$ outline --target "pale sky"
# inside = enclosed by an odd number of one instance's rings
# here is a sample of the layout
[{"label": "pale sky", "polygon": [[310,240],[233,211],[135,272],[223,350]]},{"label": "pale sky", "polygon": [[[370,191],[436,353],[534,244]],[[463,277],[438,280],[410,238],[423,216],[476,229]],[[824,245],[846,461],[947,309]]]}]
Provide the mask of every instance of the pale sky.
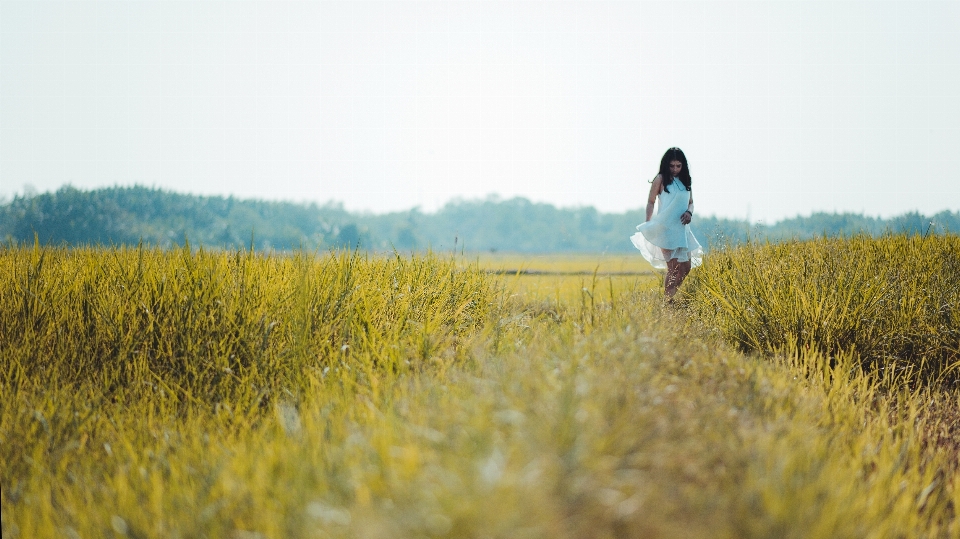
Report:
[{"label": "pale sky", "polygon": [[299,201],[340,201],[347,209],[380,212],[418,207],[430,212],[453,198],[524,197],[561,206],[591,206],[610,213],[641,207],[664,150],[679,145],[690,159],[697,213],[770,222],[816,211],[850,211],[882,216],[960,209],[960,1],[580,1],[368,1],[0,1],[0,198],[24,192],[26,185],[42,193],[69,184],[79,188],[139,184],[188,193]]}]

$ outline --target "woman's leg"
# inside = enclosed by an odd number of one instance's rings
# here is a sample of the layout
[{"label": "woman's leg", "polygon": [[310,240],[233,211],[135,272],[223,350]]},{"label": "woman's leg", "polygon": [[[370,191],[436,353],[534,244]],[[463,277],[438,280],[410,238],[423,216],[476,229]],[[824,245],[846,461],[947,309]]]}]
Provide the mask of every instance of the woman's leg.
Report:
[{"label": "woman's leg", "polygon": [[691,261],[688,260],[683,262],[678,263],[678,272],[677,289],[681,285],[684,280],[691,270],[692,265]]},{"label": "woman's leg", "polygon": [[673,265],[676,261],[673,257],[672,250],[660,248],[667,265],[667,270],[664,277],[664,282],[665,296],[669,298],[670,296],[669,289],[670,291],[671,276],[673,269]]},{"label": "woman's leg", "polygon": [[691,261],[680,262],[675,258],[667,260],[667,271],[664,282],[665,290],[665,295],[668,300],[672,299],[682,283],[691,270]]},{"label": "woman's leg", "polygon": [[676,258],[672,258],[667,261],[667,271],[664,278],[665,296],[668,301],[671,301],[678,288],[681,280],[680,273],[680,264]]}]

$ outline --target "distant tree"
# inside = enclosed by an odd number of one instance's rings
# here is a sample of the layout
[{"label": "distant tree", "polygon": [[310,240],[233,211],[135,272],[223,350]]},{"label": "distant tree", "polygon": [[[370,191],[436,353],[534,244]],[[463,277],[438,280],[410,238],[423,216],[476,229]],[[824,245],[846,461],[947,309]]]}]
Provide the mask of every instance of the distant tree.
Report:
[{"label": "distant tree", "polygon": [[361,236],[360,231],[356,224],[351,223],[342,226],[336,236],[335,246],[342,248],[348,248],[355,249],[360,247]]},{"label": "distant tree", "polygon": [[[167,247],[182,244],[188,237],[191,245],[230,248],[248,247],[253,235],[256,249],[308,249],[356,246],[371,250],[464,249],[469,251],[564,252],[634,252],[628,238],[645,216],[641,208],[617,214],[600,213],[592,207],[561,208],[520,198],[451,201],[434,213],[426,214],[416,210],[383,214],[351,214],[340,204],[299,204],[236,199],[231,197],[199,197],[143,187],[117,187],[85,191],[68,186],[51,193],[20,195],[0,205],[0,240],[32,243],[35,234],[43,243],[90,244],[146,244]],[[886,220],[857,214],[816,213],[767,225],[751,225],[743,221],[697,215],[690,227],[708,250],[753,240],[804,239],[821,235],[883,234],[887,232],[917,234],[960,233],[960,212],[943,211],[930,218],[914,212]]]}]

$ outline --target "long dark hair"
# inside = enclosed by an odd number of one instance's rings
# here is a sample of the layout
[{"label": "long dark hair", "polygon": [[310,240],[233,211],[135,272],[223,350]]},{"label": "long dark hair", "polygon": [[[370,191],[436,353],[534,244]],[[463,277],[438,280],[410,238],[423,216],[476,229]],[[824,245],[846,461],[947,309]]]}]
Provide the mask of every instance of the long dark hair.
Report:
[{"label": "long dark hair", "polygon": [[670,171],[670,162],[676,160],[680,161],[682,165],[679,177],[681,182],[685,187],[687,191],[690,191],[692,182],[686,157],[682,150],[676,146],[668,149],[661,159],[660,172],[664,192],[670,193],[667,186],[672,182],[672,175]]}]

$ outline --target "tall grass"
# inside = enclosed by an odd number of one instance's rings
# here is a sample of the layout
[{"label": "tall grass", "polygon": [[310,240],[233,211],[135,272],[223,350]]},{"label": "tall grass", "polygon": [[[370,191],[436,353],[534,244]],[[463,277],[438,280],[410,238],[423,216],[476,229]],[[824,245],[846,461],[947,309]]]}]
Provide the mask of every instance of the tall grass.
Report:
[{"label": "tall grass", "polygon": [[878,239],[862,236],[848,239],[826,238],[811,241],[747,245],[734,250],[720,251],[705,258],[704,265],[690,276],[685,288],[689,303],[698,316],[744,350],[770,352],[789,344],[816,349],[830,356],[852,350],[875,371],[891,370],[910,377],[960,379],[957,367],[960,360],[960,237],[955,236],[887,236]]},{"label": "tall grass", "polygon": [[917,388],[883,392],[848,351],[825,357],[814,348],[785,344],[774,359],[741,354],[705,329],[704,320],[667,308],[643,281],[622,288],[573,277],[582,294],[573,299],[506,288],[519,281],[494,281],[477,267],[434,257],[368,258],[352,253],[292,256],[140,250],[69,250],[16,248],[0,252],[0,510],[3,537],[199,537],[260,538],[313,537],[959,537],[954,508],[960,500],[954,456],[945,445],[923,443],[924,433],[943,427],[920,406],[934,399],[946,408],[957,395]]},{"label": "tall grass", "polygon": [[175,399],[248,402],[284,392],[302,392],[312,377],[343,369],[375,375],[413,371],[431,363],[453,363],[467,356],[469,339],[480,329],[496,301],[489,277],[478,271],[460,271],[455,262],[426,258],[368,258],[346,250],[317,258],[303,253],[292,256],[267,256],[250,252],[216,253],[148,249],[78,250],[37,248],[0,250],[0,332],[3,336],[2,353],[7,369],[0,373],[5,386],[53,381],[69,385],[95,383],[98,391],[110,396],[143,392],[145,387]]}]

